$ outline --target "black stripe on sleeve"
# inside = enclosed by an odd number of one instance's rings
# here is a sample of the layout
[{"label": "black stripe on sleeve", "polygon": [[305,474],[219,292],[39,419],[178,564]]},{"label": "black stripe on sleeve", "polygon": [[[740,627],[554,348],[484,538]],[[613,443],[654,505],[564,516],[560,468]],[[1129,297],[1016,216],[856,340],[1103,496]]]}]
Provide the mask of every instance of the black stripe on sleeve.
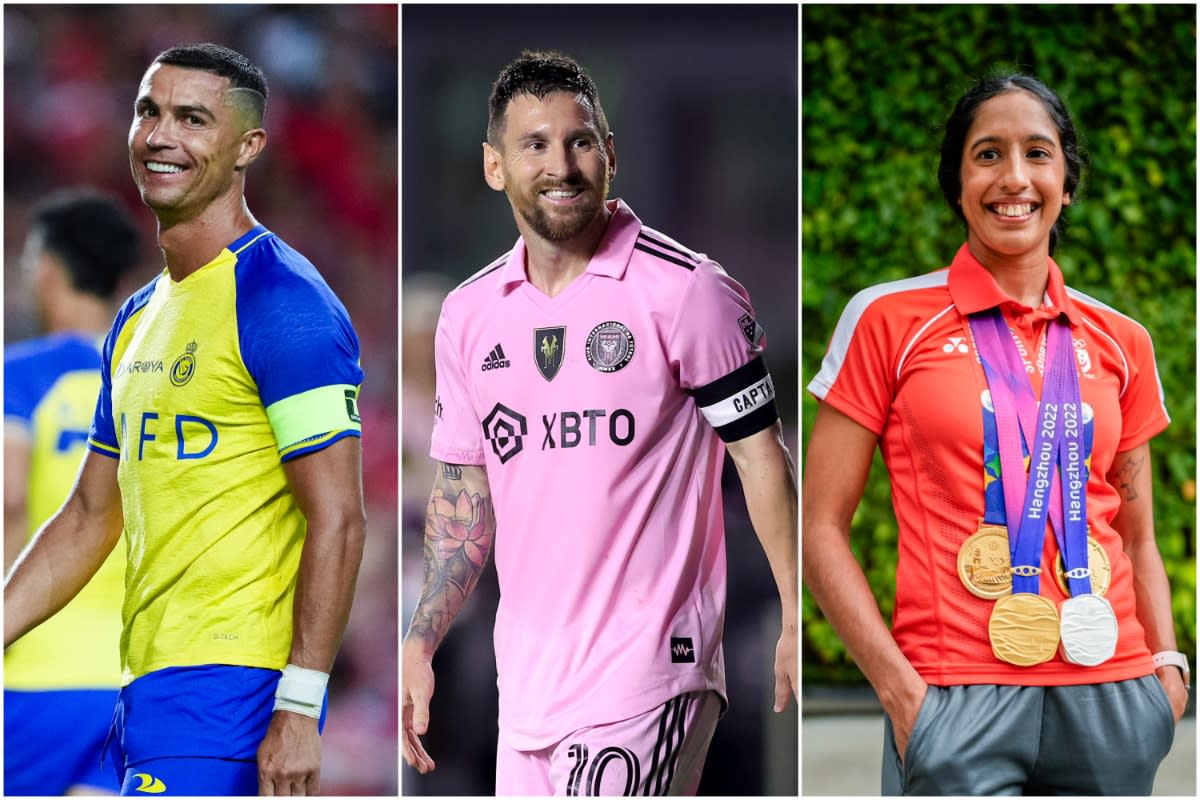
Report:
[{"label": "black stripe on sleeve", "polygon": [[647,242],[671,251],[695,263],[699,263],[699,260],[695,254],[687,251],[678,246],[660,240],[650,236],[644,230],[639,234],[639,238]]},{"label": "black stripe on sleeve", "polygon": [[768,371],[763,357],[759,355],[742,366],[704,386],[689,390],[699,407],[709,406],[730,397],[752,386],[767,377]]},{"label": "black stripe on sleeve", "polygon": [[695,264],[687,262],[675,257],[642,245],[639,243],[635,243],[634,248],[663,260],[676,264],[689,270],[690,271],[695,269]]}]

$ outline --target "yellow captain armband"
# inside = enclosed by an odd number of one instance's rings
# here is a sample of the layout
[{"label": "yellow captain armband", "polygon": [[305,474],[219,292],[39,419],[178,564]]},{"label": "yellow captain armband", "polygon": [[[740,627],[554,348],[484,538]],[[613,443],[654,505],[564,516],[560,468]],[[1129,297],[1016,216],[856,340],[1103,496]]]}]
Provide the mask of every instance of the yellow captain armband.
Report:
[{"label": "yellow captain armband", "polygon": [[281,453],[289,451],[302,442],[307,445],[332,432],[354,431],[361,434],[361,419],[358,412],[357,400],[359,388],[351,385],[337,384],[317,388],[279,400],[265,409]]}]

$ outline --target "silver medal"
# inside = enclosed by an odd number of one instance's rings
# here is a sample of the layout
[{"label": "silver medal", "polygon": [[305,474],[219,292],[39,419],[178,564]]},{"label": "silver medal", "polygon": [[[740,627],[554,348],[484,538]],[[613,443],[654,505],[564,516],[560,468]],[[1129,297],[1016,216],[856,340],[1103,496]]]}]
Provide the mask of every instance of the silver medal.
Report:
[{"label": "silver medal", "polygon": [[1059,616],[1061,621],[1060,654],[1065,661],[1083,666],[1096,666],[1106,661],[1114,655],[1118,637],[1118,626],[1115,614],[1108,600],[1095,594],[1082,594],[1065,600],[1059,607]]}]

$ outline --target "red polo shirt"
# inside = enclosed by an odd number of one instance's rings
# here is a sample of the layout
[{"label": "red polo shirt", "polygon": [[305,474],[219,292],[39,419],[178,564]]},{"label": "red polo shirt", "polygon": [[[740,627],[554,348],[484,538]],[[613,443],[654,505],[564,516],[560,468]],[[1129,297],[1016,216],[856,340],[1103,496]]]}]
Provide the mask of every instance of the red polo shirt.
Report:
[{"label": "red polo shirt", "polygon": [[[964,244],[948,269],[872,287],[857,294],[845,308],[821,369],[808,388],[817,397],[877,434],[890,477],[900,541],[892,635],[911,663],[931,685],[986,684],[1060,685],[1125,680],[1153,672],[1143,630],[1136,618],[1132,566],[1111,523],[1120,506],[1118,490],[1105,479],[1115,455],[1145,443],[1169,424],[1149,334],[1140,324],[1092,298],[1064,286],[1061,271],[1052,259],[1045,302],[1035,310],[1009,298]],[[1093,429],[1086,511],[1090,533],[1106,551],[1113,567],[1108,597],[1120,625],[1115,657],[1096,667],[1080,667],[1058,657],[1034,667],[1018,667],[999,661],[992,653],[986,629],[994,602],[971,595],[958,578],[956,563],[961,544],[976,531],[984,512],[984,480],[982,391],[988,386],[970,333],[967,315],[999,306],[1017,338],[1035,393],[1040,397],[1047,321],[1062,313],[1070,320],[1083,402],[1092,409]],[[1059,547],[1048,525],[1042,563],[1041,593],[1057,604],[1065,597],[1052,574]]]}]

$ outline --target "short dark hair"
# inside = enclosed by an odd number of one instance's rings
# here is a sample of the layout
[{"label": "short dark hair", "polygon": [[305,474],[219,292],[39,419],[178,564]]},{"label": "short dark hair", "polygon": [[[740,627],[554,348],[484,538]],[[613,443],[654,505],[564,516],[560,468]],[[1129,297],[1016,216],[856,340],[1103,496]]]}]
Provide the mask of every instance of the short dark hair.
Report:
[{"label": "short dark hair", "polygon": [[266,102],[269,93],[265,73],[244,55],[225,46],[209,42],[174,46],[164,51],[155,58],[153,63],[203,70],[228,79],[232,88],[251,91],[249,103],[260,124],[265,114]]},{"label": "short dark hair", "polygon": [[[946,201],[961,220],[966,221],[959,202],[962,190],[961,171],[962,157],[967,135],[980,104],[996,96],[1022,89],[1040,100],[1057,129],[1065,162],[1064,191],[1071,194],[1074,201],[1082,181],[1087,159],[1070,114],[1057,94],[1045,84],[1032,76],[1017,72],[997,72],[987,75],[963,94],[946,123],[941,148],[938,177]],[[1050,254],[1054,252],[1067,224],[1065,205],[1050,232]]]},{"label": "short dark hair", "polygon": [[90,188],[60,190],[48,196],[36,205],[32,213],[31,234],[41,237],[41,247],[61,260],[74,289],[107,300],[111,300],[122,276],[137,264],[139,256],[139,233],[130,216],[114,198]]},{"label": "short dark hair", "polygon": [[591,107],[593,117],[602,140],[607,139],[609,129],[595,82],[574,59],[556,51],[525,51],[502,70],[493,86],[489,99],[488,142],[497,147],[503,134],[505,111],[513,98],[522,94],[531,95],[539,100],[554,92],[567,92],[583,96]]}]

